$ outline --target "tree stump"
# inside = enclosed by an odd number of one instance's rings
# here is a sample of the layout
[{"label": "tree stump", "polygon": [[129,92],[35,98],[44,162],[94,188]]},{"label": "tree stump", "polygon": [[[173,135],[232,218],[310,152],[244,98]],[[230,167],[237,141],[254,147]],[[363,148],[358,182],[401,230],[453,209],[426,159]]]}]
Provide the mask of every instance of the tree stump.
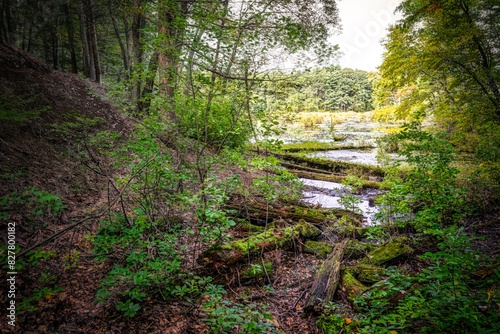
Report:
[{"label": "tree stump", "polygon": [[324,306],[326,304],[332,301],[334,294],[339,284],[340,276],[340,265],[349,241],[349,239],[345,239],[342,243],[337,246],[320,268],[317,274],[304,309],[304,315],[307,315],[313,312],[319,313]]}]

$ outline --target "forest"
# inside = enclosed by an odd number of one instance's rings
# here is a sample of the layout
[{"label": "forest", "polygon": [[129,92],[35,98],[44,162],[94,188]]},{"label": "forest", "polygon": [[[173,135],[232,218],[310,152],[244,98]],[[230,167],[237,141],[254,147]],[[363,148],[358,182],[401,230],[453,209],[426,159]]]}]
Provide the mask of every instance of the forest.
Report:
[{"label": "forest", "polygon": [[342,31],[342,13],[337,0],[1,0],[0,11],[0,257],[2,280],[0,332],[7,333],[496,333],[500,331],[500,9],[498,0],[399,0],[397,21],[388,28],[381,65],[374,72],[338,66],[344,50],[330,41]]}]

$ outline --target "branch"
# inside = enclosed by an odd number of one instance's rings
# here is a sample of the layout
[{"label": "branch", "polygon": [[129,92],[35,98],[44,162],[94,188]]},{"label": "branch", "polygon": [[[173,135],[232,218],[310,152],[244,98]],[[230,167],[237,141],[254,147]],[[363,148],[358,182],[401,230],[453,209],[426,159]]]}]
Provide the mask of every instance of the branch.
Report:
[{"label": "branch", "polygon": [[[26,249],[20,253],[16,255],[17,258],[21,258],[29,252],[36,248],[37,248],[58,237],[89,220],[92,219],[98,218],[106,214],[109,209],[116,204],[116,203],[121,197],[127,188],[130,183],[140,171],[141,171],[158,156],[159,152],[147,161],[145,165],[138,169],[132,176],[120,192],[110,204],[98,214],[90,216],[80,220],[65,228],[53,234],[47,238]],[[0,265],[2,266],[7,263],[5,261]]]}]

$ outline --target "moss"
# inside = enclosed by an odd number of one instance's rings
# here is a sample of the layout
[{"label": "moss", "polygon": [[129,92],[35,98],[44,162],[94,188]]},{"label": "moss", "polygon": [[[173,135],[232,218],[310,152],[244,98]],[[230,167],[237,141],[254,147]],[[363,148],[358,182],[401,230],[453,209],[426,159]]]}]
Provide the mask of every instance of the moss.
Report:
[{"label": "moss", "polygon": [[293,213],[297,218],[302,219],[315,223],[319,223],[327,219],[327,217],[324,212],[314,209],[310,209],[297,206],[294,206],[294,211]]},{"label": "moss", "polygon": [[[326,258],[329,254],[333,252],[335,245],[328,243],[324,242],[310,241],[310,240],[305,242],[304,252],[309,254],[313,254],[320,258]],[[365,243],[360,242],[356,240],[351,240],[347,246],[345,253],[345,256],[351,258],[358,258],[362,256],[367,252],[371,250],[376,246],[371,244]]]},{"label": "moss", "polygon": [[301,142],[303,143],[288,144],[282,145],[282,151],[291,153],[294,152],[300,152],[309,151],[307,152],[322,151],[340,150],[349,149],[360,149],[373,148],[373,145],[367,144],[369,145],[335,145],[331,143],[317,142]]},{"label": "moss", "polygon": [[267,242],[273,242],[277,240],[277,236],[274,235],[274,229],[270,228],[265,233],[261,233],[253,236],[249,236],[247,239],[243,239],[235,241],[229,244],[222,246],[221,248],[226,250],[233,249],[239,249],[245,254],[248,252],[252,253],[255,251],[260,250],[260,247],[256,246],[256,244]]},{"label": "moss", "polygon": [[312,225],[307,223],[304,219],[300,219],[298,223],[294,228],[299,234],[301,236],[304,238],[313,238],[318,237],[321,233],[321,231],[317,228]]},{"label": "moss", "polygon": [[360,239],[366,236],[369,231],[369,227],[360,227],[349,225],[351,226],[341,227],[339,228],[333,227],[326,228],[332,232],[339,234],[346,237],[354,237],[352,238]]},{"label": "moss", "polygon": [[360,262],[362,264],[366,264],[381,265],[398,257],[413,252],[413,249],[407,245],[407,238],[402,237],[395,240],[389,242],[367,254],[367,257]]},{"label": "moss", "polygon": [[375,283],[379,281],[385,277],[385,269],[380,267],[369,264],[358,263],[357,265],[348,268],[347,271],[351,273],[356,276],[359,281],[370,284]]},{"label": "moss", "polygon": [[354,302],[361,294],[361,293],[367,289],[367,287],[365,286],[352,275],[349,271],[345,271],[342,277],[342,287],[346,293],[348,301],[352,304],[354,304]]},{"label": "moss", "polygon": [[362,164],[351,163],[340,161],[335,161],[327,159],[314,157],[308,157],[297,154],[275,154],[279,157],[285,160],[292,161],[298,164],[302,164],[312,168],[316,168],[327,171],[333,173],[343,173],[363,175],[385,177],[385,172],[382,168],[371,166],[362,165]]},{"label": "moss", "polygon": [[338,314],[334,314],[329,316],[321,316],[317,323],[318,328],[320,329],[322,333],[327,334],[338,334],[340,333],[345,334],[358,333],[357,329],[360,325],[359,321],[352,321],[349,318],[349,324],[347,319],[342,316]]},{"label": "moss", "polygon": [[[248,222],[243,222],[238,230],[241,232],[243,232],[247,233],[250,231],[253,233],[262,233],[265,231],[265,227],[263,226],[254,225]],[[272,228],[274,228],[274,226],[273,224],[269,224],[268,226],[268,230]]]},{"label": "moss", "polygon": [[356,213],[350,210],[338,208],[330,208],[326,210],[326,211],[328,215],[333,215],[337,218],[346,216],[344,217],[348,218],[348,222],[355,226],[359,227],[361,226],[361,222],[363,218],[363,215],[361,214]]},{"label": "moss", "polygon": [[273,273],[273,267],[271,261],[267,260],[264,260],[264,265],[260,262],[250,264],[241,274],[240,280],[244,281],[257,280],[259,279],[266,278],[266,272],[269,277],[271,277]]},{"label": "moss", "polygon": [[307,253],[316,255],[318,258],[322,258],[323,259],[333,252],[335,246],[325,242],[310,241],[310,240],[305,242],[304,252]]},{"label": "moss", "polygon": [[349,259],[354,259],[359,258],[363,256],[377,247],[377,245],[372,244],[359,241],[355,239],[350,241],[345,252],[345,256],[351,258]]}]

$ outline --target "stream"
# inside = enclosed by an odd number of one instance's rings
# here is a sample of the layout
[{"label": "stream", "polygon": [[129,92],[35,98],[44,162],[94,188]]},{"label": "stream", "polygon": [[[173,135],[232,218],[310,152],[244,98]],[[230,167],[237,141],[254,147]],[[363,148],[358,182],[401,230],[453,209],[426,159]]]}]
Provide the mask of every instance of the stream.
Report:
[{"label": "stream", "polygon": [[[342,195],[346,193],[347,189],[343,184],[334,182],[308,179],[300,178],[305,187],[303,194],[302,201],[313,204],[319,204],[324,208],[344,208],[339,201]],[[378,211],[378,207],[372,201],[379,195],[383,193],[383,191],[378,189],[364,189],[361,193],[353,195],[362,201],[357,206],[360,212],[364,217],[362,222],[363,226],[371,226],[377,224],[375,216]]]},{"label": "stream", "polygon": [[[351,117],[346,117],[342,123],[335,125],[334,129],[329,128],[324,124],[319,124],[313,128],[306,128],[296,125],[289,128],[282,139],[289,143],[305,141],[333,142],[332,136],[342,136],[346,138],[339,145],[364,145],[371,144],[375,148],[367,149],[351,149],[311,152],[306,155],[313,157],[319,157],[339,161],[375,166],[381,165],[377,157],[377,139],[387,135],[387,129],[397,126],[370,122],[365,116],[357,116]],[[319,204],[324,208],[344,208],[339,201],[342,195],[346,193],[346,187],[340,183],[308,179],[301,179],[305,187],[303,191],[303,201],[313,204]],[[367,226],[379,224],[375,218],[378,208],[374,203],[374,199],[385,191],[377,189],[363,189],[361,193],[353,195],[362,201],[357,206],[363,217],[363,225]],[[390,161],[396,159],[397,155],[388,155]]]}]

